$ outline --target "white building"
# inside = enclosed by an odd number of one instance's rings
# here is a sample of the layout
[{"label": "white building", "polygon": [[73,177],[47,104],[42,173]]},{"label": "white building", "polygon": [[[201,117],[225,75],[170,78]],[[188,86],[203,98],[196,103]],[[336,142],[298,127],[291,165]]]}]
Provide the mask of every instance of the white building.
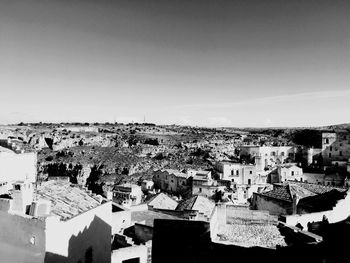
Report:
[{"label": "white building", "polygon": [[216,166],[217,170],[221,173],[221,179],[225,180],[229,180],[234,183],[240,185],[244,185],[242,184],[248,185],[255,184],[257,179],[256,167],[253,165],[248,165],[237,163],[223,162],[219,162]]},{"label": "white building", "polygon": [[18,154],[6,148],[0,147],[0,182],[9,182],[24,181],[35,182],[37,175],[37,167],[36,169],[37,161],[37,154],[33,152],[27,153],[20,153]]},{"label": "white building", "polygon": [[266,167],[284,163],[288,160],[294,161],[295,155],[295,148],[292,146],[241,146],[240,153],[241,157],[245,156],[251,159],[256,158],[257,169],[258,171],[262,170]]},{"label": "white building", "polygon": [[303,170],[295,164],[287,164],[283,165],[280,165],[278,168],[278,174],[280,177],[281,182],[286,181],[303,181]]},{"label": "white building", "polygon": [[36,190],[32,188],[32,183],[24,182],[15,183],[13,188],[8,195],[0,197],[0,257],[2,262],[12,263],[25,262],[31,263],[42,262],[48,263],[59,262],[96,262],[111,263],[111,229],[112,211],[111,202],[106,202],[99,196],[92,196],[82,189],[63,182],[49,181],[38,186]]}]

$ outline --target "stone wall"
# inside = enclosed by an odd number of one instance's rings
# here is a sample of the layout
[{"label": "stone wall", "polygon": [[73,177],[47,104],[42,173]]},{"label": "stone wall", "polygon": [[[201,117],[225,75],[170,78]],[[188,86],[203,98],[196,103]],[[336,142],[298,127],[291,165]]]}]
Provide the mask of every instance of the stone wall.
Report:
[{"label": "stone wall", "polygon": [[253,196],[253,205],[254,209],[261,210],[269,211],[271,215],[279,215],[292,214],[293,210],[293,206],[291,202],[286,202],[272,198],[266,197],[262,195],[254,193]]}]

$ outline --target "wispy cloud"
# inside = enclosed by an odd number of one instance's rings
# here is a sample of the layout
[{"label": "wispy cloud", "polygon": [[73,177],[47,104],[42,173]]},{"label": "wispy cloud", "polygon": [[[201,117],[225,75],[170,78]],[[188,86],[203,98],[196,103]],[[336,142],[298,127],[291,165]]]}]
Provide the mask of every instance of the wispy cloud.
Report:
[{"label": "wispy cloud", "polygon": [[197,104],[179,105],[174,108],[181,109],[223,109],[230,108],[253,105],[261,105],[279,103],[286,103],[294,101],[324,100],[325,99],[350,97],[350,90],[331,90],[327,91],[323,91],[302,93],[290,94],[274,96],[257,98],[249,99],[238,101],[226,103],[217,103]]}]

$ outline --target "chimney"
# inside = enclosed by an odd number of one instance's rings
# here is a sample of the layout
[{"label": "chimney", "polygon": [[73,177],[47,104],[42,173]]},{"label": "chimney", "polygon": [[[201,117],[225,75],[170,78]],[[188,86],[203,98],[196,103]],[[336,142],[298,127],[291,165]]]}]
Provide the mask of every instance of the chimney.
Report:
[{"label": "chimney", "polygon": [[33,194],[34,190],[33,188],[33,184],[28,182],[18,182],[20,183],[15,183],[13,186],[12,194],[11,195],[13,199],[13,210],[24,214],[28,213],[29,211],[30,206],[33,200]]},{"label": "chimney", "polygon": [[292,202],[292,206],[293,212],[291,213],[296,214],[297,212],[297,200],[298,202],[296,194],[293,194],[292,199],[293,199]]},{"label": "chimney", "polygon": [[29,214],[32,216],[36,217],[45,216],[49,215],[51,210],[51,203],[49,200],[45,200],[41,199],[42,200],[38,200],[31,203],[33,204],[31,205]]}]

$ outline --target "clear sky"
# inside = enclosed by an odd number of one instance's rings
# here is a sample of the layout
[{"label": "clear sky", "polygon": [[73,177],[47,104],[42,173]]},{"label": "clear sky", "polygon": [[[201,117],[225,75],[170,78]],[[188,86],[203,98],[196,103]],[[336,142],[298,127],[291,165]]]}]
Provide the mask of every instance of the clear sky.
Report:
[{"label": "clear sky", "polygon": [[142,122],[145,116],[148,123],[208,126],[303,126],[324,125],[350,122],[350,2],[334,0],[274,0],[268,1],[254,0],[27,0],[0,0],[0,123],[11,123],[33,121],[59,122],[64,121],[95,121]]}]

